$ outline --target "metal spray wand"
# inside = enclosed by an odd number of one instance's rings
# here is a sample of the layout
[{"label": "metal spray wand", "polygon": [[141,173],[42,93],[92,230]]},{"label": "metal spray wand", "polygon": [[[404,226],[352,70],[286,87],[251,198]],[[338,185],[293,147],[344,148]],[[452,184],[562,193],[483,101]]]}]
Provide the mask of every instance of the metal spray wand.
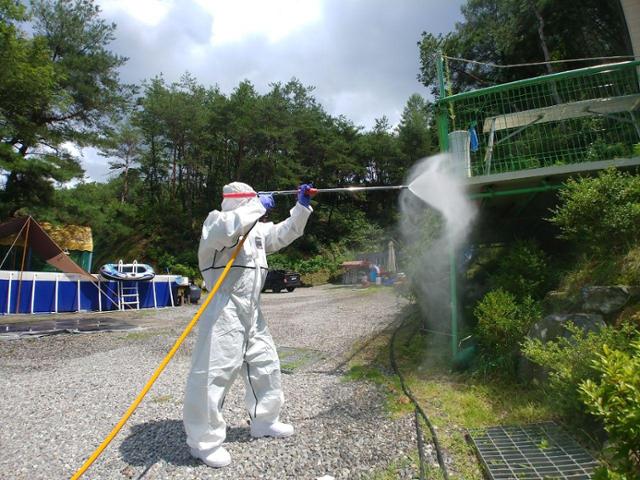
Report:
[{"label": "metal spray wand", "polygon": [[[333,188],[312,188],[307,192],[312,196],[323,193],[353,193],[365,191],[399,190],[407,189],[409,185],[398,185],[396,186],[371,186],[367,187],[361,186],[341,187]],[[278,195],[293,195],[298,194],[298,189],[294,190],[266,191],[260,193]]]}]

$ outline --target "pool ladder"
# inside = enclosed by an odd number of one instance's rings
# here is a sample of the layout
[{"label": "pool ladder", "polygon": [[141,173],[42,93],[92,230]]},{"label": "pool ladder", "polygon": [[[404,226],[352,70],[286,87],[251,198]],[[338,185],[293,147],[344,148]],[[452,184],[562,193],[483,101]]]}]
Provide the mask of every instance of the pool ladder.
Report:
[{"label": "pool ladder", "polygon": [[[118,289],[119,309],[122,310],[134,308],[138,310],[140,309],[139,291],[137,282],[133,282],[133,286],[125,286],[123,282],[118,282]],[[118,263],[118,271],[122,272],[124,268],[122,259],[120,259]],[[137,260],[133,260],[133,269],[134,273],[137,273]]]},{"label": "pool ladder", "polygon": [[137,282],[133,282],[133,286],[125,286],[123,281],[118,283],[119,291],[119,304],[120,310],[131,309],[140,309],[139,293],[138,286]]}]

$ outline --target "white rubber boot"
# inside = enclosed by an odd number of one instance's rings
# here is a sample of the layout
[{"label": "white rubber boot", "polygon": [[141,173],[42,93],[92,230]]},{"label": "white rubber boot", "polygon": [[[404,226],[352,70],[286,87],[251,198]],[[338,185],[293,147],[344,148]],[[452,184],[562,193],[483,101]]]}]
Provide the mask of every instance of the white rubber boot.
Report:
[{"label": "white rubber boot", "polygon": [[211,451],[205,451],[201,452],[191,448],[191,454],[192,456],[201,460],[207,465],[211,467],[218,468],[225,467],[231,463],[231,457],[227,450],[224,447],[220,446]]},{"label": "white rubber boot", "polygon": [[269,437],[280,438],[292,436],[294,433],[294,428],[292,425],[284,423],[278,421],[271,423],[259,422],[255,421],[251,423],[251,435],[256,438],[261,437]]}]

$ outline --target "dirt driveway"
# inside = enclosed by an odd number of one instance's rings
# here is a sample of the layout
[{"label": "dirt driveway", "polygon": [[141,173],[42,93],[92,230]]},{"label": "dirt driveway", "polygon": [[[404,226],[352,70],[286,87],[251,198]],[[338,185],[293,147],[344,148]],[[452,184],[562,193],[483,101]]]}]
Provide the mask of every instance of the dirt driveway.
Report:
[{"label": "dirt driveway", "polygon": [[[234,461],[231,466],[216,471],[189,457],[181,420],[182,397],[195,335],[191,335],[126,426],[88,472],[85,478],[180,478],[270,478],[313,479],[327,475],[337,478],[368,478],[391,465],[407,463],[407,456],[415,447],[411,418],[391,419],[383,408],[384,398],[375,386],[360,382],[345,382],[341,374],[356,342],[367,338],[394,322],[403,303],[391,289],[366,290],[326,286],[279,294],[263,293],[263,311],[281,355],[285,401],[281,419],[294,424],[297,433],[287,440],[251,439],[243,404],[244,386],[236,381],[225,404],[225,417],[229,425],[227,445]],[[190,306],[170,309],[103,314],[133,326],[142,325],[142,330],[59,335],[0,341],[0,408],[2,412],[0,478],[37,479],[68,478],[84,461],[116,423],[197,309]],[[397,478],[411,478],[411,472],[400,469]]]}]

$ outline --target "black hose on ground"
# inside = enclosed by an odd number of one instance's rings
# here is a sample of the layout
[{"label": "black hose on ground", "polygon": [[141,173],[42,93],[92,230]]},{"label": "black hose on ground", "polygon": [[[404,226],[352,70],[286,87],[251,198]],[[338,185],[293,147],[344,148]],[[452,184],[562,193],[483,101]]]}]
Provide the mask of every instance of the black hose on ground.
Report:
[{"label": "black hose on ground", "polygon": [[424,441],[421,427],[419,421],[419,413],[417,408],[414,408],[414,419],[416,430],[417,441],[418,445],[419,459],[419,479],[421,480],[425,479],[425,464]]},{"label": "black hose on ground", "polygon": [[416,416],[416,429],[418,437],[418,447],[420,459],[420,480],[424,480],[424,448],[417,414],[419,413],[428,427],[430,431],[435,449],[437,458],[444,480],[449,480],[448,474],[435,428],[411,391],[407,386],[397,364],[395,357],[395,340],[398,332],[407,322],[403,322],[394,332],[390,341],[390,360],[391,366],[400,381],[402,389],[405,394],[415,406]]}]

